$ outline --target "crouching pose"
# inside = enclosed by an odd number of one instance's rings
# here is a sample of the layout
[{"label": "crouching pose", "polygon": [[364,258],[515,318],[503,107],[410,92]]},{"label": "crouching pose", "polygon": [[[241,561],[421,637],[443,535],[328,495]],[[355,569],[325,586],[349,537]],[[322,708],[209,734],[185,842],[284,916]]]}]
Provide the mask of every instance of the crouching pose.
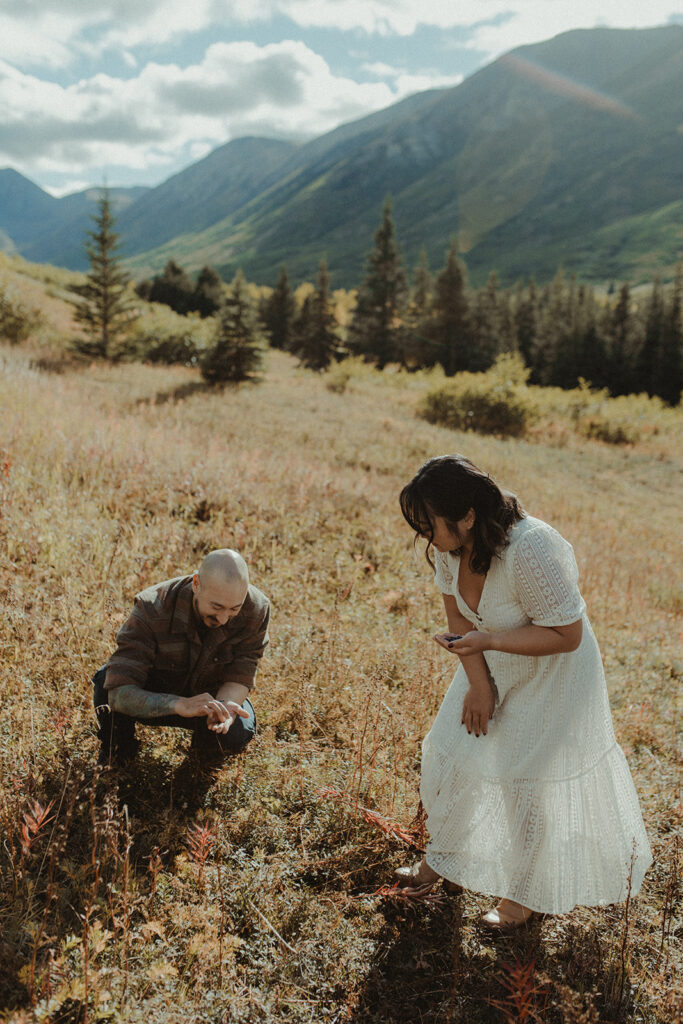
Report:
[{"label": "crouching pose", "polygon": [[93,678],[95,707],[101,743],[98,764],[126,764],[139,750],[134,728],[137,721],[145,725],[179,727],[192,730],[192,746],[201,761],[211,763],[244,750],[255,734],[255,714],[248,695],[253,686],[257,665],[268,642],[269,600],[250,583],[246,562],[236,551],[221,548],[206,555],[197,572],[155,584],[136,596],[132,612],[117,634],[117,647],[108,662]]}]

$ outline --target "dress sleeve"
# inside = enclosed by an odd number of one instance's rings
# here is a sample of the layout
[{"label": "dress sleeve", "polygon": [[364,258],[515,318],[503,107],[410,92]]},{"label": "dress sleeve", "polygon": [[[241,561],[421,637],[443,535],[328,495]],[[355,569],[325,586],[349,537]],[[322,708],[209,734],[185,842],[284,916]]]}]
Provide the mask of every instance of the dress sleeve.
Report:
[{"label": "dress sleeve", "polygon": [[571,545],[550,527],[539,527],[528,532],[520,539],[513,554],[513,567],[516,590],[523,609],[533,624],[549,627],[567,625],[581,618],[585,610],[585,604],[578,587],[578,569]]},{"label": "dress sleeve", "polygon": [[449,568],[447,555],[445,552],[435,551],[435,582],[443,594],[453,595],[453,574]]}]

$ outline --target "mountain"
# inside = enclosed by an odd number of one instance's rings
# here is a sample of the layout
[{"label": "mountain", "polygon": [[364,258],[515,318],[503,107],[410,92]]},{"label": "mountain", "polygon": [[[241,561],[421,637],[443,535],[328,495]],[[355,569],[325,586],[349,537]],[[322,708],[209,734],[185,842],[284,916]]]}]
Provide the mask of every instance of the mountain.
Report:
[{"label": "mountain", "polygon": [[[319,258],[326,253],[335,285],[357,284],[386,193],[392,193],[397,231],[410,267],[424,244],[432,267],[440,266],[452,235],[456,234],[473,277],[481,281],[494,267],[506,283],[532,273],[542,280],[552,276],[560,264],[580,274],[592,249],[608,252],[610,276],[621,273],[619,252],[611,252],[604,230],[635,217],[661,222],[660,212],[683,196],[683,26],[659,29],[626,31],[599,29],[565,33],[547,42],[514,50],[454,88],[419,95],[299,147],[280,168],[280,179],[246,205],[202,232],[190,234],[134,258],[131,265],[147,272],[162,265],[172,255],[191,267],[211,261],[229,278],[239,265],[251,279],[273,282],[283,261],[295,279],[312,278]],[[670,244],[659,269],[672,266]],[[592,263],[590,275],[601,278],[602,266]]]},{"label": "mountain", "polygon": [[58,201],[27,179],[11,168],[0,169],[0,227],[6,239],[3,249],[16,249],[21,251],[24,245],[39,234],[56,209]]},{"label": "mountain", "polygon": [[248,137],[235,140],[220,147],[201,160],[150,191],[121,215],[116,226],[124,241],[126,251],[133,253],[156,247],[179,235],[200,232],[240,209],[277,179],[278,171],[296,146],[284,141]]},{"label": "mountain", "polygon": [[[39,262],[49,262],[75,269],[88,265],[83,249],[86,233],[92,226],[91,216],[96,212],[96,205],[101,192],[101,188],[92,188],[60,198],[49,195],[38,186],[11,168],[0,169],[0,248],[6,251],[17,251],[26,258]],[[112,208],[117,216],[138,198],[149,190],[144,187],[110,188],[109,192]]]},{"label": "mountain", "polygon": [[[139,277],[157,271],[172,257],[192,271],[210,262],[228,279],[240,265],[249,279],[272,284],[283,261],[294,280],[314,277],[319,259],[326,254],[335,286],[353,286],[359,281],[386,194],[392,194],[398,236],[410,268],[424,245],[432,268],[441,266],[452,235],[456,235],[473,278],[479,283],[495,268],[505,284],[533,273],[540,281],[550,279],[559,265],[597,280],[670,270],[683,247],[683,25],[643,30],[580,29],[509,53],[453,88],[422,93],[300,146],[263,139],[239,139],[225,145],[121,209],[116,223],[130,266]],[[0,228],[25,256],[70,264],[74,240],[62,229],[62,259],[55,252],[58,231],[49,227],[59,201],[12,184],[23,196],[27,227],[18,214],[6,220],[5,172],[0,172]]]},{"label": "mountain", "polygon": [[[93,216],[97,211],[97,204],[101,194],[101,187],[94,187],[54,200],[56,204],[39,234],[35,234],[22,248],[22,255],[31,260],[62,265],[72,269],[87,269],[88,262],[84,247],[88,231],[93,228]],[[116,230],[120,231],[118,224],[126,210],[149,191],[148,187],[135,186],[126,188],[109,187],[108,191],[111,207],[116,219]]]}]

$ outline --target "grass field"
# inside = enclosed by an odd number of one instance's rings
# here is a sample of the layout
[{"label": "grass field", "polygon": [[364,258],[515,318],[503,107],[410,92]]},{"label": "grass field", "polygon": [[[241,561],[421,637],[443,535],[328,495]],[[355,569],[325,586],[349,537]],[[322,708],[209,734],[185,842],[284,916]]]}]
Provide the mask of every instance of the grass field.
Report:
[{"label": "grass field", "polygon": [[[506,441],[432,427],[414,415],[427,378],[355,369],[337,391],[281,353],[270,353],[264,382],[219,393],[207,392],[194,369],[91,365],[50,374],[33,368],[31,347],[0,349],[0,828],[0,915],[0,1018],[13,1022],[357,1022],[620,1022],[670,1024],[683,1010],[680,980],[680,785],[677,753],[680,585],[680,475],[674,414],[639,444],[615,447],[542,425],[527,441]],[[493,940],[479,933],[474,920],[491,898],[471,893],[412,904],[376,895],[398,865],[418,857],[382,820],[411,825],[416,842],[420,744],[450,679],[454,665],[429,637],[444,624],[439,595],[398,511],[397,494],[426,456],[460,449],[519,495],[527,510],[555,525],[576,548],[583,592],[604,656],[616,730],[633,772],[656,859],[639,897],[624,905],[544,919],[519,936]],[[98,777],[89,679],[106,658],[135,593],[149,584],[193,570],[205,552],[217,546],[238,547],[273,604],[272,637],[254,697],[261,732],[247,753],[211,779],[192,775],[186,757],[187,739],[173,731],[142,731],[144,746],[135,769],[109,780]],[[508,985],[537,1015],[518,1008]]]}]

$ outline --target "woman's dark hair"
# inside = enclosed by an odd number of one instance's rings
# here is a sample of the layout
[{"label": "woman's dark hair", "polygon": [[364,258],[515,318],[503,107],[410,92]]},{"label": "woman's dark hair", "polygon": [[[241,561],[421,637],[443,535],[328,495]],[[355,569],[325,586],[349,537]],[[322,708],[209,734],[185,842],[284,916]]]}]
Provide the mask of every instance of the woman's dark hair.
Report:
[{"label": "woman's dark hair", "polygon": [[456,454],[435,457],[427,461],[400,493],[400,503],[403,516],[415,532],[428,540],[425,556],[433,570],[435,566],[430,554],[433,540],[432,515],[442,517],[457,535],[457,523],[465,517],[470,509],[474,510],[474,543],[469,566],[477,574],[487,574],[493,557],[499,554],[509,544],[508,532],[525,514],[515,496],[500,489],[491,477],[463,456]]}]

